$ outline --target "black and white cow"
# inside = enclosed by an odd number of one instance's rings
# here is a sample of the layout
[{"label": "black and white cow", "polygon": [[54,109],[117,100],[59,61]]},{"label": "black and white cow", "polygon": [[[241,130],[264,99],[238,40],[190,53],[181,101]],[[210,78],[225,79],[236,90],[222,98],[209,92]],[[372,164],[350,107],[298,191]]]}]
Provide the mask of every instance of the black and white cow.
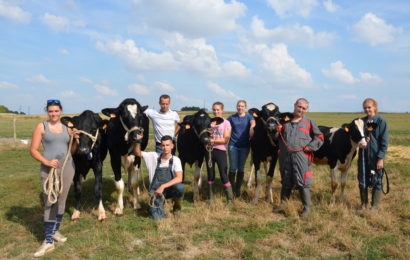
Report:
[{"label": "black and white cow", "polygon": [[[266,191],[265,195],[267,200],[273,204],[272,185],[272,181],[276,164],[278,159],[278,146],[277,142],[279,133],[278,128],[279,123],[283,120],[287,121],[293,118],[293,113],[280,113],[278,106],[273,103],[268,103],[259,110],[255,108],[252,108],[248,111],[255,119],[254,135],[250,142],[251,144],[251,153],[252,163],[254,167],[256,183],[255,196],[253,202],[257,204],[262,181],[262,176],[260,173],[260,163],[263,162],[266,174]],[[248,187],[252,186],[252,172],[248,182]],[[269,161],[269,167],[267,166]]]},{"label": "black and white cow", "polygon": [[192,115],[188,115],[183,118],[178,136],[177,144],[177,148],[183,169],[184,174],[185,176],[185,164],[188,163],[191,167],[195,162],[194,179],[194,201],[199,200],[199,190],[201,183],[201,168],[204,158],[206,159],[206,163],[208,163],[209,157],[209,152],[212,146],[210,142],[212,133],[211,124],[219,124],[223,122],[223,119],[218,117],[211,119],[205,110],[202,109]]},{"label": "black and white cow", "polygon": [[367,143],[365,139],[365,122],[359,118],[348,124],[344,124],[341,128],[335,128],[323,126],[319,126],[319,128],[324,135],[324,143],[318,151],[314,152],[314,164],[327,164],[330,168],[331,178],[332,198],[334,199],[335,194],[338,184],[336,174],[338,169],[341,173],[341,193],[340,198],[344,199],[344,191],[346,183],[348,171],[355,156],[359,145],[366,145]]},{"label": "black and white cow", "polygon": [[[127,98],[116,108],[106,108],[102,110],[103,114],[110,117],[107,129],[107,144],[111,159],[111,164],[115,177],[115,184],[118,195],[118,199],[117,206],[114,212],[115,215],[122,215],[124,206],[123,201],[124,183],[121,174],[121,164],[127,174],[128,172],[128,182],[133,191],[133,197],[132,201],[134,209],[139,209],[140,205],[138,201],[138,183],[141,160],[139,157],[135,158],[133,151],[137,143],[141,145],[141,150],[145,150],[148,143],[149,120],[143,112],[148,106],[141,106],[134,98]],[[143,133],[143,138],[139,139],[136,137]]]},{"label": "black and white cow", "polygon": [[105,128],[107,124],[107,121],[102,119],[98,114],[86,109],[85,111],[78,116],[70,117],[63,117],[61,120],[63,124],[69,127],[78,129],[80,132],[79,144],[76,152],[73,156],[75,167],[74,183],[75,203],[75,209],[71,217],[72,221],[80,218],[80,202],[82,191],[82,177],[84,180],[90,169],[93,169],[95,180],[94,190],[96,198],[99,203],[98,214],[98,220],[103,221],[106,217],[105,211],[102,200],[102,174],[103,162],[107,154],[107,149],[105,137]]}]

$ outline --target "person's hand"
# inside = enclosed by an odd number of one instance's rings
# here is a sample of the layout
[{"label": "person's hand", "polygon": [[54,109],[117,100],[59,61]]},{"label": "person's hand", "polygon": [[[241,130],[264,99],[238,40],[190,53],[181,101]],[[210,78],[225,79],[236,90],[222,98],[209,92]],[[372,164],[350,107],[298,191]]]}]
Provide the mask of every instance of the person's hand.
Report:
[{"label": "person's hand", "polygon": [[307,146],[306,145],[303,149],[304,152],[311,152],[310,148]]},{"label": "person's hand", "polygon": [[164,191],[164,187],[161,185],[155,192],[155,194],[159,196],[162,195],[163,191]]},{"label": "person's hand", "polygon": [[137,140],[139,140],[143,138],[143,133],[142,132],[139,134],[137,134]]},{"label": "person's hand", "polygon": [[80,133],[78,129],[74,128],[73,129],[73,133],[72,131],[74,139],[77,139],[77,141],[80,137]]},{"label": "person's hand", "polygon": [[44,164],[49,167],[54,168],[58,168],[59,162],[57,159],[52,159],[54,160],[47,160]]},{"label": "person's hand", "polygon": [[367,143],[370,142],[370,137],[366,137],[365,139]]},{"label": "person's hand", "polygon": [[379,158],[377,161],[376,167],[378,170],[384,168],[384,160]]}]

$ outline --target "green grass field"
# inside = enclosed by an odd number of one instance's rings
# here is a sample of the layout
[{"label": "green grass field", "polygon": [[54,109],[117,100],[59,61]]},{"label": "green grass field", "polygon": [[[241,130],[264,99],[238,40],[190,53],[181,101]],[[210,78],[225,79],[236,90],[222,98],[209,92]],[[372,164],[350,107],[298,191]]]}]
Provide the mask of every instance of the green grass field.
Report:
[{"label": "green grass field", "polygon": [[[133,211],[128,202],[123,217],[115,217],[112,212],[117,202],[112,171],[107,157],[104,165],[103,194],[108,219],[102,223],[97,221],[97,205],[93,193],[94,176],[90,173],[84,183],[81,219],[75,222],[69,220],[74,205],[73,192],[70,192],[61,231],[69,240],[63,245],[58,245],[55,251],[45,256],[46,259],[239,259],[410,259],[410,114],[381,114],[389,121],[390,143],[386,166],[390,179],[391,194],[382,197],[380,209],[377,213],[359,210],[359,196],[356,177],[356,160],[349,173],[345,203],[331,203],[329,168],[315,165],[312,189],[313,212],[309,219],[301,220],[297,214],[302,205],[296,192],[286,204],[286,216],[272,213],[272,205],[262,200],[263,191],[258,205],[250,204],[255,190],[243,188],[245,193],[242,199],[235,201],[232,209],[224,208],[225,198],[222,187],[218,178],[215,204],[210,208],[205,199],[194,205],[192,201],[192,184],[186,184],[186,193],[182,212],[175,218],[170,212],[165,220],[154,222],[148,218],[148,196],[145,192],[141,197],[142,210]],[[39,163],[30,157],[28,147],[19,143],[15,145],[9,139],[13,137],[13,115],[0,115],[0,259],[29,259],[43,240],[39,176]],[[362,115],[352,113],[308,113],[320,125],[338,126]],[[17,139],[29,139],[35,124],[45,119],[45,116],[18,116],[16,120]],[[279,205],[280,177],[276,170],[274,180],[274,205]],[[188,168],[185,179],[192,180],[192,170]],[[153,150],[152,130],[148,150]],[[245,180],[250,171],[248,162]],[[144,170],[144,178],[148,173]]]}]

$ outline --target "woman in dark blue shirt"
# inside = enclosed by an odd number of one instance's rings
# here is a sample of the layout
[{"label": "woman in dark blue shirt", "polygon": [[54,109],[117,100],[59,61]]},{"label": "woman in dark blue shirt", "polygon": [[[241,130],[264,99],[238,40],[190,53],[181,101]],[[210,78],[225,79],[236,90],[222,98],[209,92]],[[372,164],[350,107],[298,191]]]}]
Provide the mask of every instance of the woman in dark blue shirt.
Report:
[{"label": "woman in dark blue shirt", "polygon": [[245,111],[247,105],[245,100],[239,100],[237,103],[237,113],[233,114],[227,119],[230,123],[232,128],[230,141],[228,145],[229,163],[229,178],[230,182],[234,189],[235,194],[238,198],[240,195],[240,191],[244,176],[244,166],[249,152],[250,146],[250,140],[253,135],[255,124],[255,119]]}]

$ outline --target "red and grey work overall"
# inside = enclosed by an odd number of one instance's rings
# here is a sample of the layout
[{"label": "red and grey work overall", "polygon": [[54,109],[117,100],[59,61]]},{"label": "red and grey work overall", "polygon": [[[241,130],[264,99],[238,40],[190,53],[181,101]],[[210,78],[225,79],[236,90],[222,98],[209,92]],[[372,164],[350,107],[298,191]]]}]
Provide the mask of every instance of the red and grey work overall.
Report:
[{"label": "red and grey work overall", "polygon": [[172,169],[173,163],[173,157],[170,158],[168,167],[160,168],[161,158],[162,155],[160,155],[157,161],[157,166],[155,171],[154,176],[149,187],[149,191],[152,198],[154,196],[152,204],[150,210],[151,218],[156,219],[154,220],[160,219],[165,217],[164,204],[165,203],[164,199],[175,198],[182,197],[184,193],[184,186],[182,183],[178,183],[163,190],[163,197],[155,195],[155,191],[162,185],[172,180],[174,176]]},{"label": "red and grey work overall", "polygon": [[289,192],[289,196],[291,191],[295,187],[299,189],[309,188],[312,182],[312,176],[311,163],[313,155],[311,152],[304,152],[302,148],[308,147],[312,152],[318,150],[323,143],[324,137],[322,133],[315,122],[308,118],[304,117],[298,122],[290,122],[284,123],[281,132],[282,136],[279,143],[280,151],[279,156],[280,170],[282,181],[282,189]]}]

